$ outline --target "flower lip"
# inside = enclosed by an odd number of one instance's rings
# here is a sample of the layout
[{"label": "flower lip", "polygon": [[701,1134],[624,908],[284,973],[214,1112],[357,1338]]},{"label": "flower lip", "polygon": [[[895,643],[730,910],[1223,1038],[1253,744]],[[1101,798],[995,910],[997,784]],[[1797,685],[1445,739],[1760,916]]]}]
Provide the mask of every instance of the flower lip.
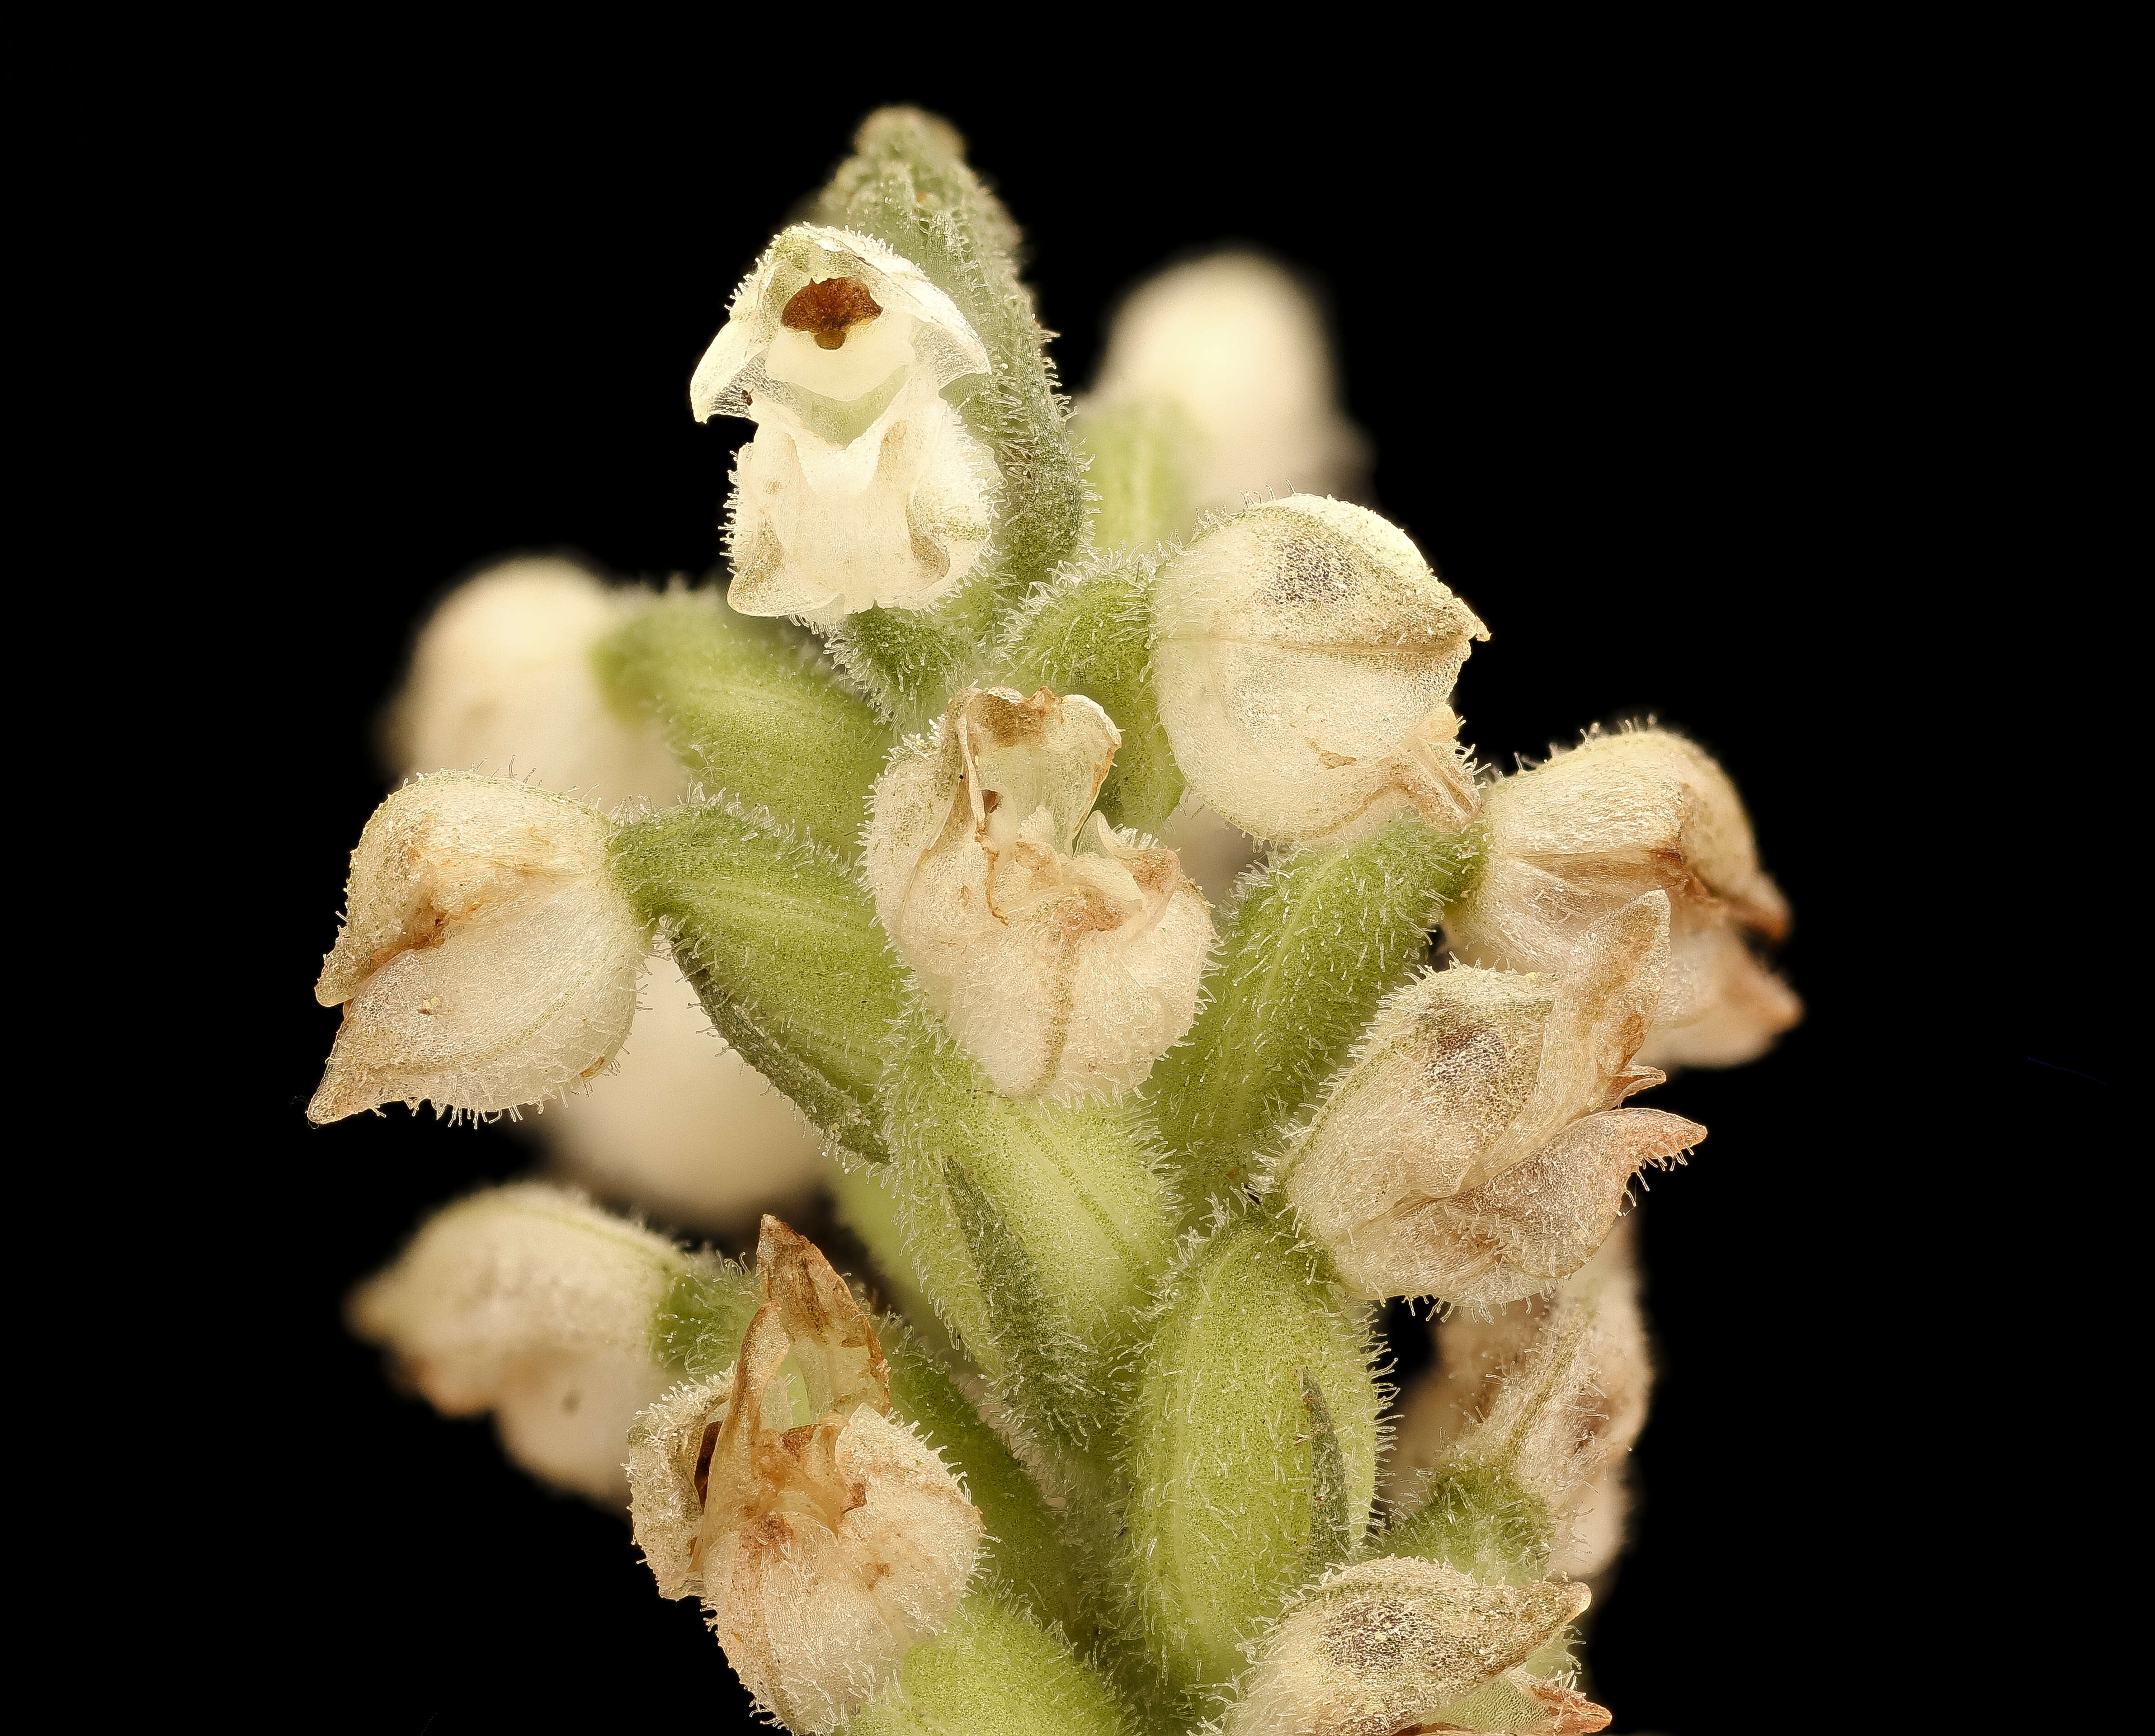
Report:
[{"label": "flower lip", "polygon": [[852,326],[876,320],[883,311],[866,285],[855,278],[840,277],[811,282],[787,300],[780,321],[786,330],[811,333],[819,349],[834,350],[842,347]]}]

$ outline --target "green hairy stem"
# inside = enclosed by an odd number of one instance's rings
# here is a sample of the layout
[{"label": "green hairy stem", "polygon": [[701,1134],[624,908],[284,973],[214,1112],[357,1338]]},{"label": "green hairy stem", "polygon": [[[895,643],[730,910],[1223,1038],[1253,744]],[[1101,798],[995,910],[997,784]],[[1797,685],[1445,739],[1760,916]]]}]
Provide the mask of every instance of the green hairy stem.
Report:
[{"label": "green hairy stem", "polygon": [[885,1099],[884,1140],[895,1158],[894,1182],[907,1249],[922,1281],[971,1357],[994,1376],[1009,1402],[1057,1439],[1082,1447],[1103,1431],[1114,1401],[1107,1371],[1134,1333],[1134,1315],[1171,1257],[1173,1206],[1144,1119],[1129,1106],[1067,1108],[1001,1098],[926,1009],[915,1006],[900,1027]]},{"label": "green hairy stem", "polygon": [[854,853],[867,795],[892,744],[890,734],[868,707],[818,668],[815,646],[775,622],[741,616],[725,608],[715,591],[668,592],[601,642],[595,654],[607,697],[623,710],[648,712],[658,719],[677,759],[711,792],[757,807],[842,857]]},{"label": "green hairy stem", "polygon": [[1343,1059],[1382,999],[1425,958],[1428,930],[1443,908],[1470,884],[1480,858],[1473,835],[1438,833],[1413,815],[1402,815],[1359,843],[1298,852],[1245,876],[1222,924],[1222,947],[1205,983],[1211,997],[1185,1044],[1163,1057],[1146,1089],[1165,1139],[1182,1165],[1182,1193],[1193,1211],[1246,1187]]},{"label": "green hairy stem", "polygon": [[645,921],[658,921],[719,1032],[836,1141],[871,1159],[886,1155],[876,1108],[884,1034],[900,1008],[900,977],[868,900],[838,856],[729,807],[699,803],[676,808],[619,828],[612,845],[616,874]]},{"label": "green hairy stem", "polygon": [[1251,1216],[1221,1226],[1173,1275],[1134,1373],[1123,1465],[1130,1496],[1121,1559],[1149,1644],[1170,1687],[1185,1695],[1230,1681],[1243,1665],[1240,1646],[1298,1589],[1359,1544],[1373,1501],[1381,1404],[1364,1314],[1340,1300],[1320,1257],[1299,1243],[1290,1226]]}]

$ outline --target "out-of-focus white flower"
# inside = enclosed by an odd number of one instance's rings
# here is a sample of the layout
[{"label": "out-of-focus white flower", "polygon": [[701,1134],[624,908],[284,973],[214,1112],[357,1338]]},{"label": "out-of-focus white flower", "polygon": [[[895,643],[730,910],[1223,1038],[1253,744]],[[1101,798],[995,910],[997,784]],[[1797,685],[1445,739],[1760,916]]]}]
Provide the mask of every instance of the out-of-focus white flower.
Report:
[{"label": "out-of-focus white flower", "polygon": [[1590,1600],[1585,1587],[1546,1580],[1520,1586],[1483,1585],[1451,1567],[1415,1559],[1382,1558],[1339,1570],[1313,1591],[1268,1636],[1226,1726],[1226,1736],[1395,1736],[1403,1730],[1589,1733],[1605,1729],[1611,1714],[1567,1687],[1528,1675],[1519,1666],[1579,1614]]},{"label": "out-of-focus white flower", "polygon": [[1610,1232],[1631,1179],[1644,1165],[1672,1157],[1704,1138],[1703,1128],[1665,1112],[1616,1106],[1663,1075],[1631,1062],[1661,993],[1669,919],[1667,895],[1656,892],[1633,900],[1584,934],[1560,977],[1455,968],[1428,975],[1387,997],[1351,1062],[1285,1161],[1287,1197],[1333,1256],[1350,1289],[1366,1298],[1430,1293],[1472,1308],[1491,1306],[1539,1292],[1581,1267]]},{"label": "out-of-focus white flower", "polygon": [[609,1060],[629,1030],[648,935],[607,870],[608,821],[581,803],[511,781],[448,773],[413,781],[386,798],[370,820],[353,854],[344,924],[315,989],[319,1002],[346,1009],[324,1077],[306,1113],[319,1124],[397,1100],[484,1114],[542,1100],[591,1075]]},{"label": "out-of-focus white flower", "polygon": [[1165,401],[1181,411],[1191,433],[1190,503],[1199,512],[1237,506],[1246,494],[1268,491],[1351,495],[1359,492],[1368,463],[1368,443],[1339,411],[1333,366],[1321,316],[1310,294],[1294,277],[1268,260],[1245,253],[1223,253],[1165,270],[1134,289],[1114,319],[1098,382],[1084,408],[1105,410],[1127,404]]},{"label": "out-of-focus white flower", "polygon": [[992,530],[995,460],[942,393],[955,380],[990,372],[986,350],[960,310],[915,265],[872,238],[839,229],[800,224],[781,233],[735,294],[728,320],[694,371],[689,398],[699,421],[722,413],[752,417],[759,432],[738,457],[730,539],[734,576],[727,602],[745,614],[795,616],[821,623],[874,606],[923,608],[946,594],[971,568]]},{"label": "out-of-focus white flower", "polygon": [[607,703],[591,663],[595,648],[649,594],[611,589],[581,568],[555,558],[509,561],[473,577],[443,600],[418,636],[405,686],[390,709],[387,733],[394,768],[402,776],[488,767],[596,803],[642,797],[662,807],[681,798],[688,782],[653,721],[623,715]]},{"label": "out-of-focus white flower", "polygon": [[1470,963],[1529,970],[1559,970],[1583,929],[1647,889],[1665,889],[1672,904],[1670,957],[1662,999],[1641,1055],[1651,1065],[1733,1066],[1754,1058],[1802,1015],[1801,1001],[1751,955],[1745,936],[1779,940],[1789,925],[1787,902],[1759,865],[1752,829],[1738,791],[1720,766],[1691,742],[1662,730],[1641,730],[1590,737],[1537,769],[1502,780],[1485,791],[1482,814],[1490,837],[1487,867],[1479,883],[1444,919],[1454,955]]},{"label": "out-of-focus white flower", "polygon": [[1116,1093],[1143,1081],[1157,1057],[1186,1032],[1195,1017],[1200,977],[1214,936],[1209,906],[1169,850],[1146,847],[1111,827],[1092,806],[1121,739],[1105,712],[1085,697],[968,688],[955,696],[931,736],[902,747],[876,787],[863,867],[882,923],[929,999],[1003,1095],[1067,1100]]},{"label": "out-of-focus white flower", "polygon": [[535,1126],[546,1139],[556,1175],[602,1197],[625,1200],[671,1226],[708,1233],[741,1227],[764,1210],[803,1200],[826,1178],[821,1139],[793,1105],[714,1032],[693,990],[670,958],[653,959],[644,999],[611,1074],[545,1109]]},{"label": "out-of-focus white flower", "polygon": [[524,1184],[494,1190],[438,1212],[397,1262],[355,1293],[349,1313],[356,1332],[389,1350],[417,1389],[447,1415],[494,1413],[505,1448],[525,1467],[552,1483],[601,1500],[625,1503],[627,1491],[622,1465],[630,1421],[665,1388],[670,1377],[651,1354],[652,1319],[670,1283],[688,1262],[670,1242],[596,1211],[576,1195],[545,1185]]},{"label": "out-of-focus white flower", "polygon": [[795,1731],[827,1732],[854,1712],[889,1676],[910,1646],[938,1630],[958,1603],[979,1556],[984,1521],[935,1452],[892,1417],[888,1371],[872,1324],[817,1249],[773,1218],[765,1218],[756,1261],[765,1301],[747,1332],[736,1368],[714,1380],[677,1389],[650,1408],[632,1431],[629,1472],[636,1534],[663,1596],[701,1596],[730,1663],[763,1706]]},{"label": "out-of-focus white flower", "polygon": [[1459,723],[1448,697],[1474,641],[1489,637],[1479,619],[1438,579],[1404,533],[1370,511],[1334,500],[1300,495],[1250,509],[1205,532],[1161,569],[1155,584],[1154,670],[1159,709],[1178,766],[1208,807],[1257,837],[1297,842],[1359,829],[1410,805],[1447,831],[1467,824],[1476,809],[1472,781],[1456,742]]}]

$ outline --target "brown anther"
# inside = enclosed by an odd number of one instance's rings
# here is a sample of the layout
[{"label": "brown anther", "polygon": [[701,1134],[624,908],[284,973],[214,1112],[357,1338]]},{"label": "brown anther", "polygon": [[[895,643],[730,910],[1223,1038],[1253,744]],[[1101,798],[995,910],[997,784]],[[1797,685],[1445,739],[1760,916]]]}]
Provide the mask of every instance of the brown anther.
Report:
[{"label": "brown anther", "polygon": [[1000,805],[1001,799],[1000,792],[991,790],[983,791],[983,809],[985,813],[993,813]]},{"label": "brown anther", "polygon": [[876,319],[883,310],[864,284],[856,279],[841,277],[807,284],[791,297],[781,314],[781,324],[786,330],[813,333],[817,347],[832,351],[842,346],[850,327]]},{"label": "brown anther", "polygon": [[693,1478],[695,1492],[699,1503],[707,1499],[710,1465],[722,1427],[722,1421],[714,1421],[707,1425],[700,1442]]}]

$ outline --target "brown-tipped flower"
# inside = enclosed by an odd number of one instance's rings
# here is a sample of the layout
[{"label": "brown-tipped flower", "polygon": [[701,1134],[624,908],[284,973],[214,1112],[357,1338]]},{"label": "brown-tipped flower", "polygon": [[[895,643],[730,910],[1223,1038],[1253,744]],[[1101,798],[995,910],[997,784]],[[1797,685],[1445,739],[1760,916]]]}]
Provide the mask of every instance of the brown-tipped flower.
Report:
[{"label": "brown-tipped flower", "polygon": [[1778,942],[1789,925],[1788,902],[1760,867],[1750,822],[1734,786],[1719,766],[1693,744],[1664,730],[1638,730],[1590,737],[1537,769],[1502,780],[1485,791],[1481,817],[1488,833],[1487,868],[1467,899],[1445,914],[1445,930],[1456,957],[1468,963],[1521,970],[1559,970],[1584,929],[1643,892],[1666,892],[1672,907],[1669,959],[1662,991],[1641,1058],[1651,1065],[1733,1065],[1754,1058],[1801,1017],[1801,1001],[1753,955],[1748,942]]},{"label": "brown-tipped flower", "polygon": [[958,307],[914,264],[871,238],[842,229],[798,224],[782,233],[735,294],[729,318],[696,369],[689,396],[699,421],[719,414],[752,417],[759,432],[737,457],[729,541],[734,576],[727,602],[740,612],[832,621],[873,606],[922,608],[940,599],[970,571],[991,532],[997,475],[993,457],[942,392],[953,381],[990,371],[987,351]]},{"label": "brown-tipped flower", "polygon": [[352,856],[344,924],[316,986],[318,1001],[345,1009],[325,1075],[306,1113],[322,1124],[395,1100],[486,1114],[543,1100],[587,1078],[608,1063],[630,1030],[648,935],[608,871],[607,818],[581,803],[510,780],[448,773],[416,780],[389,796],[371,818]]},{"label": "brown-tipped flower", "polygon": [[1633,1061],[1660,996],[1669,924],[1668,896],[1657,891],[1628,903],[1584,935],[1561,977],[1457,968],[1428,975],[1385,999],[1359,1051],[1285,1160],[1287,1194],[1304,1221],[1328,1249],[1350,1288],[1363,1297],[1427,1294],[1478,1308],[1535,1293],[1581,1267],[1610,1231],[1634,1175],[1698,1143],[1705,1129],[1675,1114],[1618,1105],[1662,1075]]},{"label": "brown-tipped flower", "polygon": [[1089,698],[969,688],[955,697],[933,738],[902,749],[877,786],[863,864],[882,923],[934,1006],[1003,1095],[1063,1100],[1112,1095],[1135,1085],[1195,1020],[1201,970],[1215,937],[1208,904],[1170,852],[1110,827],[1093,804],[1122,740],[1111,719]]},{"label": "brown-tipped flower", "polygon": [[1307,1596],[1266,1639],[1239,1700],[1226,1722],[1226,1736],[1395,1736],[1402,1731],[1454,1729],[1487,1732],[1589,1733],[1605,1729],[1610,1714],[1564,1687],[1527,1675],[1519,1667],[1584,1609],[1589,1598],[1584,1586],[1546,1580],[1516,1586],[1486,1585],[1450,1567],[1417,1559],[1385,1557],[1337,1572]]},{"label": "brown-tipped flower", "polygon": [[731,1664],[762,1705],[792,1730],[822,1733],[842,1723],[886,1680],[910,1646],[937,1630],[955,1606],[976,1564],[983,1519],[936,1453],[892,1417],[888,1370],[872,1324],[818,1249],[774,1218],[764,1218],[756,1261],[764,1298],[730,1375],[674,1390],[646,1412],[632,1436],[629,1473],[637,1539],[665,1596],[700,1595]]}]

